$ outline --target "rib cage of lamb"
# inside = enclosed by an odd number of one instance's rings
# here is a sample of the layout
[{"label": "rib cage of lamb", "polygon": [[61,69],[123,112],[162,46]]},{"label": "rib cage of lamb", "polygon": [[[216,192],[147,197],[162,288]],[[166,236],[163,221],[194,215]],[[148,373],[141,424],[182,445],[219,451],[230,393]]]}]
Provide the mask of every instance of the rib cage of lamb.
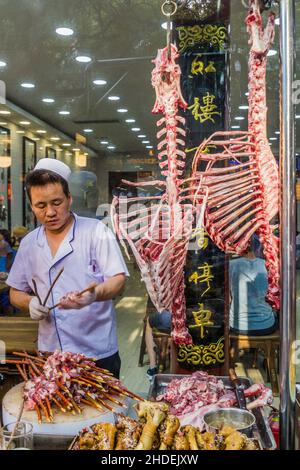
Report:
[{"label": "rib cage of lamb", "polygon": [[[252,235],[256,232],[262,244],[268,273],[268,286],[267,299],[274,309],[280,308],[279,288],[279,239],[273,234],[279,209],[279,173],[277,164],[268,142],[267,133],[266,76],[267,54],[274,38],[274,14],[270,13],[266,27],[263,30],[262,19],[257,0],[251,0],[249,13],[246,20],[251,48],[249,62],[249,99],[248,132],[216,132],[201,144],[195,155],[192,167],[191,192],[198,191],[199,182],[208,189],[208,198],[204,218],[205,229],[214,243],[223,251],[242,255],[248,247]],[[211,149],[212,153],[207,155],[207,149]]]},{"label": "rib cage of lamb", "polygon": [[[267,298],[274,308],[279,309],[279,265],[278,240],[273,233],[276,226],[272,224],[278,214],[279,188],[278,167],[267,140],[266,73],[267,54],[274,37],[274,13],[270,14],[267,25],[264,30],[257,0],[250,0],[250,9],[246,21],[250,38],[249,81],[249,128],[247,132],[216,132],[201,144],[194,157],[191,178],[183,179],[186,155],[184,151],[185,119],[179,115],[179,108],[185,110],[187,106],[180,89],[180,69],[176,62],[178,54],[175,45],[158,51],[152,76],[152,83],[156,91],[156,101],[153,112],[165,114],[156,125],[163,126],[156,136],[161,140],[158,146],[159,165],[166,180],[133,183],[125,180],[121,182],[129,188],[138,187],[155,188],[161,190],[161,195],[128,197],[114,197],[111,213],[114,229],[126,252],[125,239],[133,252],[149,295],[158,312],[165,309],[172,312],[172,337],[176,344],[192,344],[192,339],[186,327],[186,313],[184,291],[184,269],[189,241],[193,230],[203,223],[211,239],[219,248],[228,253],[244,254],[253,233],[258,233],[265,254],[269,285]],[[207,154],[208,147],[214,149],[213,153]],[[233,160],[236,164],[230,165]]]}]

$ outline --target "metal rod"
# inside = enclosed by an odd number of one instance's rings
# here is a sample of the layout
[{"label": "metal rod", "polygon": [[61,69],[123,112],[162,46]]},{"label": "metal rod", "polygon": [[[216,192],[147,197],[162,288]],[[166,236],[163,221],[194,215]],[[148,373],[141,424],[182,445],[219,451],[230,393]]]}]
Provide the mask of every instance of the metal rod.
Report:
[{"label": "metal rod", "polygon": [[293,360],[293,348],[295,347],[296,327],[296,287],[295,283],[296,275],[296,251],[295,247],[296,235],[295,166],[295,142],[293,92],[294,66],[295,36],[294,32],[295,22],[295,0],[281,0],[280,5],[280,58],[281,62],[280,99],[280,120],[281,132],[280,155],[282,193],[281,206],[281,304],[280,327],[281,334],[280,355],[280,450],[293,450],[295,445],[295,393],[296,389],[295,378],[295,364]]}]

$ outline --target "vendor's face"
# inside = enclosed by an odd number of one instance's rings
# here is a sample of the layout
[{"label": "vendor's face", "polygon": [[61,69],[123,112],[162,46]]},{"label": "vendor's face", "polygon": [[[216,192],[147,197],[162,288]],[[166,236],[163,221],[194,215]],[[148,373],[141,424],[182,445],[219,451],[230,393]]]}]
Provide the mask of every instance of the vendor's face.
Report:
[{"label": "vendor's face", "polygon": [[52,183],[44,186],[35,186],[31,188],[31,207],[38,221],[45,226],[47,230],[54,232],[58,231],[65,226],[69,219],[72,200],[72,195],[66,196],[60,183]]}]

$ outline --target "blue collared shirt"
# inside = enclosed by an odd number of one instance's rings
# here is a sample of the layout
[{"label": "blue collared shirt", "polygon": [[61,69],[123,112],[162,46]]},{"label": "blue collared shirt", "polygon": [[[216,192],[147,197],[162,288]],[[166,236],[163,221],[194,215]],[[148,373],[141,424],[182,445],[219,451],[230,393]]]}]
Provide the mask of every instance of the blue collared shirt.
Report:
[{"label": "blue collared shirt", "polygon": [[[55,305],[67,293],[71,291],[81,291],[93,282],[101,283],[115,275],[123,273],[129,277],[127,268],[116,240],[110,229],[101,222],[95,219],[80,217],[74,214],[74,222],[53,258],[47,240],[44,227],[40,226],[23,238],[8,278],[6,282],[9,286],[28,293],[34,291],[32,279],[35,279],[40,297],[44,300],[51,284],[62,266],[64,270],[48,299],[47,306]],[[113,302],[109,300],[96,302],[79,310],[66,310],[57,308],[51,311],[49,318],[39,322],[39,339],[38,346],[40,350],[48,351],[61,350],[81,353],[99,359],[109,357],[118,351],[116,327],[116,317]]]}]

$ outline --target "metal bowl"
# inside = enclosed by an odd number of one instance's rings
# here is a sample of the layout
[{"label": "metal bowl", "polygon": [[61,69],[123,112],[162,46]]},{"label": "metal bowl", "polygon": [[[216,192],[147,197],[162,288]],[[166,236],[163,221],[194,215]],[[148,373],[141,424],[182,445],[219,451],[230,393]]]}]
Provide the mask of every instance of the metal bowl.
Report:
[{"label": "metal bowl", "polygon": [[204,415],[203,419],[205,423],[207,430],[212,431],[218,431],[224,426],[229,426],[239,431],[251,431],[256,420],[255,416],[249,411],[237,408],[223,408],[218,410],[209,412]]}]

